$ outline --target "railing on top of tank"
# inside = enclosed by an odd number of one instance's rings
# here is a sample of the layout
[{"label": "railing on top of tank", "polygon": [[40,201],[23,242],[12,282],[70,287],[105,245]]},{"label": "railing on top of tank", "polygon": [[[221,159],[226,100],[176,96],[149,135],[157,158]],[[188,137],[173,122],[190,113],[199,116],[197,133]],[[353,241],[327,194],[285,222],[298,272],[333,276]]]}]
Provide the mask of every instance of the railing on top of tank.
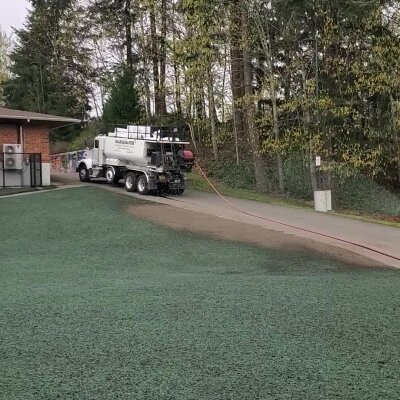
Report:
[{"label": "railing on top of tank", "polygon": [[125,128],[118,127],[112,132],[108,133],[108,137],[115,137],[129,139],[146,140],[166,142],[186,142],[189,136],[186,127],[171,127],[149,126],[142,126],[130,125]]}]

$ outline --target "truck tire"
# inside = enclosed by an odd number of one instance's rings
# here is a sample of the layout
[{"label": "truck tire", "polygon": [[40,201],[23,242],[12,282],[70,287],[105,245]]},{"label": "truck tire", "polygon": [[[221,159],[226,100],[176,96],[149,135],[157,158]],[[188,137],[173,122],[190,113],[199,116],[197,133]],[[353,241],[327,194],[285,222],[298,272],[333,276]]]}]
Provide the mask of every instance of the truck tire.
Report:
[{"label": "truck tire", "polygon": [[148,195],[150,192],[150,190],[149,190],[146,176],[143,174],[139,176],[137,182],[137,190],[140,195]]},{"label": "truck tire", "polygon": [[136,174],[130,172],[126,174],[125,179],[125,190],[128,192],[135,192],[137,189],[137,181]]},{"label": "truck tire", "polygon": [[81,182],[90,182],[90,177],[89,172],[86,166],[87,165],[81,165],[79,168],[79,177]]},{"label": "truck tire", "polygon": [[112,184],[117,184],[120,179],[114,167],[108,167],[105,174],[107,183]]}]

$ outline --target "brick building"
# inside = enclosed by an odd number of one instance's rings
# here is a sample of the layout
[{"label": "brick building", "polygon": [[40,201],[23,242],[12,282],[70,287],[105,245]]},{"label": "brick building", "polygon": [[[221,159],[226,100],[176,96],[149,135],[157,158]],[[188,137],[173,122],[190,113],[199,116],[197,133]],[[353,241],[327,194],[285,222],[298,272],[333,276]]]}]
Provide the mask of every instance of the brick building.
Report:
[{"label": "brick building", "polygon": [[[17,151],[24,154],[24,160],[29,160],[29,154],[41,154],[37,159],[41,160],[41,182],[44,187],[50,185],[50,172],[51,166],[50,162],[49,133],[51,129],[82,122],[76,119],[44,114],[16,110],[0,107],[0,175],[0,186],[2,186],[5,180],[9,182],[15,182],[15,185],[24,185],[31,179],[29,179],[28,162],[21,162],[26,168],[15,166],[7,166],[4,154],[8,151],[3,145],[21,145],[16,147]],[[24,170],[28,178],[23,179]],[[7,177],[4,176],[7,172]]]}]

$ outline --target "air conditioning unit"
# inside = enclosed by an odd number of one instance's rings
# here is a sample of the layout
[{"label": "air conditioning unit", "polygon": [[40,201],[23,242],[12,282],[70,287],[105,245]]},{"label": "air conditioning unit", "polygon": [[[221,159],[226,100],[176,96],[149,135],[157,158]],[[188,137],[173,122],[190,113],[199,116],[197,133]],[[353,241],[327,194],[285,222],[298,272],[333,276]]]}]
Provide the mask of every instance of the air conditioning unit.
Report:
[{"label": "air conditioning unit", "polygon": [[7,170],[21,170],[22,168],[22,145],[20,144],[5,144],[3,145],[4,165],[4,169]]}]

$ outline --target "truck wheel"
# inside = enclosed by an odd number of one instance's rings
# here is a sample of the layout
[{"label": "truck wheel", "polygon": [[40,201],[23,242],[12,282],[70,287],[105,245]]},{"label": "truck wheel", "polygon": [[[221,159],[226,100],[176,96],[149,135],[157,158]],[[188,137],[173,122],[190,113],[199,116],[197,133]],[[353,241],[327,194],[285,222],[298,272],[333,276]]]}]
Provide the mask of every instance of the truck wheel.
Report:
[{"label": "truck wheel", "polygon": [[90,182],[90,177],[89,172],[86,166],[85,165],[81,165],[79,169],[79,177],[81,182]]},{"label": "truck wheel", "polygon": [[106,179],[107,183],[112,184],[117,184],[120,179],[115,170],[113,167],[109,167],[106,171]]},{"label": "truck wheel", "polygon": [[137,183],[137,190],[140,195],[145,195],[149,194],[150,191],[149,190],[146,176],[143,174],[139,176]]},{"label": "truck wheel", "polygon": [[135,192],[137,188],[136,176],[134,173],[130,172],[126,174],[125,181],[125,188],[127,192]]},{"label": "truck wheel", "polygon": [[176,192],[177,195],[182,195],[185,191],[185,189],[181,189]]}]

